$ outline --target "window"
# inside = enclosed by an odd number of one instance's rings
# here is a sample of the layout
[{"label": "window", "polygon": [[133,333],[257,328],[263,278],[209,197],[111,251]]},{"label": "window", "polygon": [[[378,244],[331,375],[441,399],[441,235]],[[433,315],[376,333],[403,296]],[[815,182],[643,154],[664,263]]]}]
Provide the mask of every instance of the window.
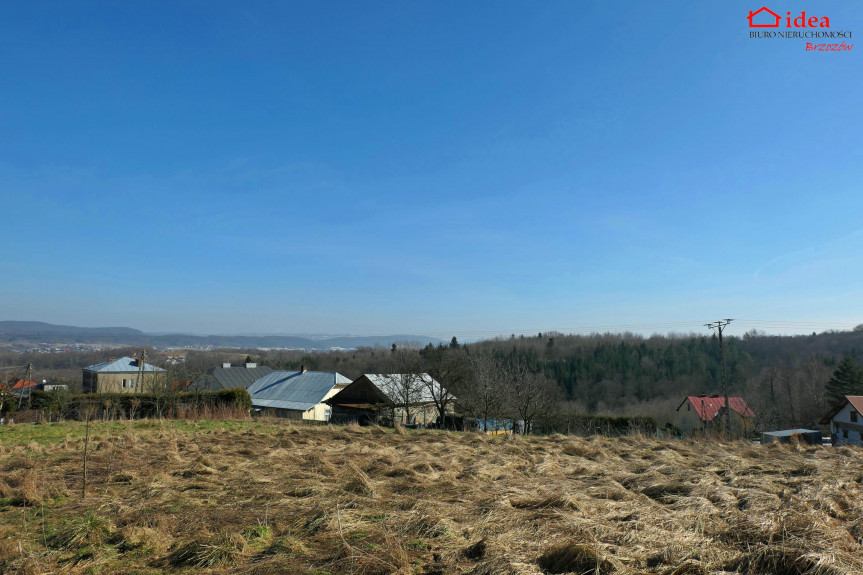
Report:
[{"label": "window", "polygon": [[848,430],[843,430],[842,433],[844,439],[847,439],[848,437]]},{"label": "window", "polygon": [[135,386],[135,380],[136,379],[132,378],[130,379],[129,380],[129,388],[134,388]]},{"label": "window", "polygon": [[857,422],[858,420],[858,412],[857,412],[853,410],[850,413],[850,421],[853,422]]},{"label": "window", "polygon": [[126,379],[122,379],[122,387],[124,390],[127,386],[127,381]]}]

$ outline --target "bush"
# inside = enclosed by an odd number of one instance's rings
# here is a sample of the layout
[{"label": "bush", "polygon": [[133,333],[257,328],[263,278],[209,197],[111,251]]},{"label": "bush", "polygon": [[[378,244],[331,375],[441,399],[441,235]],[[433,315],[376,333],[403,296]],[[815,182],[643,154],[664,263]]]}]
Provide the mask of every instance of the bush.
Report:
[{"label": "bush", "polygon": [[537,432],[545,433],[568,433],[582,435],[595,435],[618,436],[635,433],[654,434],[658,426],[657,422],[653,417],[639,416],[622,416],[618,417],[583,414],[562,414],[555,417],[547,418],[535,425]]},{"label": "bush", "polygon": [[241,388],[213,391],[153,393],[148,394],[96,393],[71,395],[54,392],[33,391],[30,400],[33,409],[43,410],[64,419],[79,419],[87,410],[95,418],[136,418],[159,417],[192,409],[202,412],[226,407],[244,411],[251,409],[251,398],[246,389]]}]

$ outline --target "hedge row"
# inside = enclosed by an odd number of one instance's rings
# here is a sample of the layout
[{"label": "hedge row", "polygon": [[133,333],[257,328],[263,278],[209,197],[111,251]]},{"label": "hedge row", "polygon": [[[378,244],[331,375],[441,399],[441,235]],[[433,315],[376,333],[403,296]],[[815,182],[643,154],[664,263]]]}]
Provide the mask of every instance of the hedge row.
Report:
[{"label": "hedge row", "polygon": [[70,394],[63,391],[33,391],[30,400],[30,408],[45,411],[65,419],[79,418],[88,411],[91,417],[120,416],[127,418],[160,417],[183,410],[195,409],[200,410],[227,407],[245,410],[251,409],[251,397],[243,387],[225,390],[192,392],[177,392],[166,394],[133,394],[111,393]]},{"label": "hedge row", "polygon": [[537,431],[548,433],[567,433],[583,435],[604,435],[613,436],[626,435],[634,433],[655,434],[658,425],[654,417],[638,416],[622,416],[618,417],[583,414],[573,414],[571,415],[547,418],[537,424]]}]

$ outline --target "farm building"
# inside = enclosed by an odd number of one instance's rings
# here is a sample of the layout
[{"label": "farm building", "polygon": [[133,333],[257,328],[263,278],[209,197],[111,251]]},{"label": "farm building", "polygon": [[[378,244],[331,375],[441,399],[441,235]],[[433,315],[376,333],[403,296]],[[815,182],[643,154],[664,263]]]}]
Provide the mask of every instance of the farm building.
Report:
[{"label": "farm building", "polygon": [[863,411],[863,396],[850,396],[845,397],[839,402],[821,419],[820,424],[829,424],[833,445],[863,445],[863,420],[860,415]]},{"label": "farm building", "polygon": [[145,363],[134,357],[122,357],[83,368],[83,383],[82,388],[84,393],[122,393],[149,392],[152,386],[165,381],[166,373],[164,369]]},{"label": "farm building", "polygon": [[822,445],[822,433],[816,430],[800,429],[785,430],[766,432],[762,433],[761,443],[765,444],[773,442],[784,443],[789,443],[793,441],[815,445]]},{"label": "farm building", "polygon": [[392,403],[393,409],[392,420],[403,425],[420,425],[427,426],[437,422],[438,416],[435,398],[447,397],[451,407],[455,399],[444,387],[427,373],[418,373],[414,374],[365,374],[356,381],[367,380],[387,396]]},{"label": "farm building", "polygon": [[364,375],[346,386],[324,402],[332,408],[330,420],[335,423],[344,423],[357,422],[363,425],[380,424],[384,425],[391,424],[394,405],[391,399]]},{"label": "farm building", "polygon": [[[725,406],[725,398],[718,395],[700,395],[686,397],[676,410],[673,424],[685,434],[715,430],[720,431],[724,430],[724,419],[728,411]],[[752,432],[754,424],[754,414],[742,397],[729,397],[729,402],[731,406],[731,426],[732,434],[738,436],[748,435]]]},{"label": "farm building", "polygon": [[200,379],[200,389],[209,390],[221,390],[237,388],[242,388],[247,389],[257,380],[273,372],[272,368],[264,366],[258,366],[254,363],[246,363],[240,366],[234,366],[230,363],[223,363],[221,367],[209,369],[205,375]]},{"label": "farm building", "polygon": [[325,372],[309,371],[304,369],[300,371],[273,371],[255,381],[247,390],[251,397],[253,408],[278,417],[322,421],[329,421],[331,412],[330,407],[323,402],[333,396],[350,383],[350,379],[336,372]]}]

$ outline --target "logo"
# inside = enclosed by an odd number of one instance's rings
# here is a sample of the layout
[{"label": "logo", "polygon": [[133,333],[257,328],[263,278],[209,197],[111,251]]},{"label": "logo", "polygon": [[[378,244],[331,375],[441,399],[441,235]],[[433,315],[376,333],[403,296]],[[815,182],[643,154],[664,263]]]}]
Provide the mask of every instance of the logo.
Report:
[{"label": "logo", "polygon": [[[755,10],[750,10],[747,17],[749,29],[762,29],[749,31],[749,38],[782,39],[798,39],[841,40],[841,43],[829,44],[814,44],[810,42],[805,42],[805,50],[821,52],[833,51],[842,52],[853,49],[853,44],[844,40],[853,41],[853,32],[849,30],[837,30],[831,29],[830,17],[826,16],[807,15],[806,11],[802,11],[797,15],[792,15],[792,11],[785,11],[785,17],[765,6]],[[777,31],[767,29],[779,29]]]},{"label": "logo", "polygon": [[[763,7],[754,12],[750,11],[748,17],[749,23],[749,27],[754,28],[779,27],[779,24],[781,17],[767,7]],[[752,20],[762,14],[767,13],[758,19],[765,22],[771,19],[773,19],[771,23],[756,23]]]},{"label": "logo", "polygon": [[[778,14],[764,6],[756,11],[749,11],[748,19],[750,28],[779,28],[783,18]],[[814,27],[825,28],[830,28],[829,17],[825,17],[811,16],[807,18],[805,11],[801,11],[800,15],[796,17],[792,20],[792,15],[789,10],[785,19],[785,27],[789,28],[793,27],[798,28]]]}]

